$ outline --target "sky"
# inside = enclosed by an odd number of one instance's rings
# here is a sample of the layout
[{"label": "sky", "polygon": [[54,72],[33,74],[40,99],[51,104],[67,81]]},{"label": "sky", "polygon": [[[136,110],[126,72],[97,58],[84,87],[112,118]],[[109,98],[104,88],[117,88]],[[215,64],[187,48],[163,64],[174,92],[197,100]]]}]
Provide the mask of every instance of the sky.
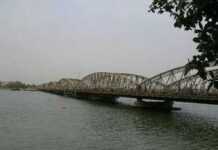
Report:
[{"label": "sky", "polygon": [[139,0],[135,1],[131,0],[0,0],[0,80],[5,81],[17,80],[30,83],[40,83],[57,80],[64,78],[81,78],[86,75],[93,72],[113,72],[134,73],[150,77],[156,74],[178,66],[184,65],[187,61],[195,52],[195,46],[192,41],[193,33],[174,28],[173,23],[173,19],[166,15],[157,15],[147,12],[151,0]]}]

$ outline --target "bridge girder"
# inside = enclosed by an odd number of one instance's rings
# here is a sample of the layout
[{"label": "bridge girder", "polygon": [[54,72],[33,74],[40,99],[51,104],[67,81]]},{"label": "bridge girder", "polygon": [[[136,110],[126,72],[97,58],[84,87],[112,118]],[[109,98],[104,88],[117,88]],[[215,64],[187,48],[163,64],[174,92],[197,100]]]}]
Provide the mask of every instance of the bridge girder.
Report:
[{"label": "bridge girder", "polygon": [[[168,87],[169,90],[174,91],[181,94],[185,94],[185,93],[189,94],[202,95],[213,94],[217,94],[218,92],[218,90],[213,87],[208,92],[208,87],[211,81],[209,80],[203,80],[199,75],[195,74],[195,75],[187,77],[184,78],[175,82],[171,83]],[[214,70],[213,71],[214,73],[218,72],[218,69]],[[207,75],[207,79],[209,79],[211,78],[210,75]]]},{"label": "bridge girder", "polygon": [[181,66],[164,72],[156,75],[143,81],[144,82],[140,83],[140,88],[145,92],[151,93],[155,91],[156,92],[166,90],[169,85],[184,78],[188,76],[191,76],[195,74],[197,72],[195,71],[191,71],[187,74],[185,76],[185,66]]},{"label": "bridge girder", "polygon": [[[204,80],[200,78],[197,74],[197,70],[191,70],[186,75],[186,70],[185,65],[181,67],[175,68],[164,72],[154,76],[150,78],[146,78],[146,77],[134,74],[119,73],[101,72],[97,72],[90,74],[86,76],[80,80],[74,79],[63,79],[57,82],[49,82],[51,83],[41,85],[38,89],[47,90],[55,90],[64,91],[83,92],[99,94],[103,93],[105,94],[120,95],[134,97],[149,97],[168,96],[168,97],[180,95],[181,96],[193,96],[198,95],[196,96],[213,95],[218,96],[218,89],[213,88],[208,92],[207,90],[208,86],[211,82],[211,80]],[[217,78],[218,76],[218,68],[213,70],[206,70],[208,71],[212,71]],[[209,75],[207,79],[210,79]]]},{"label": "bridge girder", "polygon": [[131,90],[136,90],[136,89],[141,82],[147,78],[145,77],[134,74],[119,73],[101,72],[97,72],[90,74],[81,79],[81,81],[79,85],[79,89],[85,89],[94,90],[92,89],[99,90],[109,91],[118,90],[126,91]]},{"label": "bridge girder", "polygon": [[[142,92],[146,92],[147,94],[158,93],[166,93],[191,94],[208,94],[207,90],[208,84],[209,86],[209,81],[207,80],[204,80],[197,75],[197,70],[192,70],[187,73],[186,70],[186,66],[181,66],[183,67],[178,67],[164,72],[154,76],[145,80],[140,84],[140,88],[142,89]],[[218,72],[218,68],[213,70],[209,70],[214,72]],[[214,88],[210,91],[217,91]],[[211,77],[208,74],[208,79]]]}]

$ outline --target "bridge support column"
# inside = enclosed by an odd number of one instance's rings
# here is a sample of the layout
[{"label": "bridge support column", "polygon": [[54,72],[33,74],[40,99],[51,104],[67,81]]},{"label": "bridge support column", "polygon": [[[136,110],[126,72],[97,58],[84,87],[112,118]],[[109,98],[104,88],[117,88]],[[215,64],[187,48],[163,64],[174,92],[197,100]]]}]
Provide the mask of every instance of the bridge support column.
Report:
[{"label": "bridge support column", "polygon": [[164,101],[162,105],[162,108],[166,110],[172,110],[173,108],[173,101]]},{"label": "bridge support column", "polygon": [[161,110],[165,110],[169,111],[173,109],[173,101],[154,101],[144,100],[143,102],[142,98],[137,98],[137,101],[135,103],[136,106],[145,107],[143,108],[152,109]]},{"label": "bridge support column", "polygon": [[142,98],[137,98],[137,102],[143,102]]}]

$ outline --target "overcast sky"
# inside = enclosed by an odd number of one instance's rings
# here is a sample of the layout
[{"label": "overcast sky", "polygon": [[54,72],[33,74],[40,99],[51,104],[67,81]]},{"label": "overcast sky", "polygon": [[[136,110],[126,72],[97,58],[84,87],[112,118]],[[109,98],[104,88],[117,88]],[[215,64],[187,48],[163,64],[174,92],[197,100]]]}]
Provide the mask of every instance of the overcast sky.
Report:
[{"label": "overcast sky", "polygon": [[174,28],[172,19],[165,15],[155,15],[147,12],[148,6],[151,0],[48,0],[0,0],[0,80],[19,80],[32,83],[39,83],[51,80],[57,80],[64,77],[69,78],[81,77],[89,73],[98,71],[117,72],[123,72],[140,74],[148,77],[174,67],[184,65],[194,52],[195,46],[192,41],[192,33]]}]

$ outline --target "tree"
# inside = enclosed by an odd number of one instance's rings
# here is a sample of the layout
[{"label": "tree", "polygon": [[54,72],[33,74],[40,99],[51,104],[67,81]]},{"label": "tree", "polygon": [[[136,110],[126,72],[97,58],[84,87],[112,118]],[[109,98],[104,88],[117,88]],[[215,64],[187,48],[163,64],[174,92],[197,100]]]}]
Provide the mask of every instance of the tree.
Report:
[{"label": "tree", "polygon": [[23,89],[27,87],[25,84],[19,81],[15,81],[13,82],[9,82],[6,86],[6,88],[13,89]]},{"label": "tree", "polygon": [[168,13],[175,19],[174,26],[178,28],[182,28],[185,30],[190,30],[194,31],[195,35],[193,41],[198,44],[196,48],[198,52],[198,54],[192,57],[194,58],[186,65],[189,65],[189,68],[194,68],[198,70],[198,74],[204,79],[207,79],[207,74],[205,71],[205,67],[216,65],[218,64],[218,0],[154,0],[150,6],[149,12],[157,13],[161,14]]}]

